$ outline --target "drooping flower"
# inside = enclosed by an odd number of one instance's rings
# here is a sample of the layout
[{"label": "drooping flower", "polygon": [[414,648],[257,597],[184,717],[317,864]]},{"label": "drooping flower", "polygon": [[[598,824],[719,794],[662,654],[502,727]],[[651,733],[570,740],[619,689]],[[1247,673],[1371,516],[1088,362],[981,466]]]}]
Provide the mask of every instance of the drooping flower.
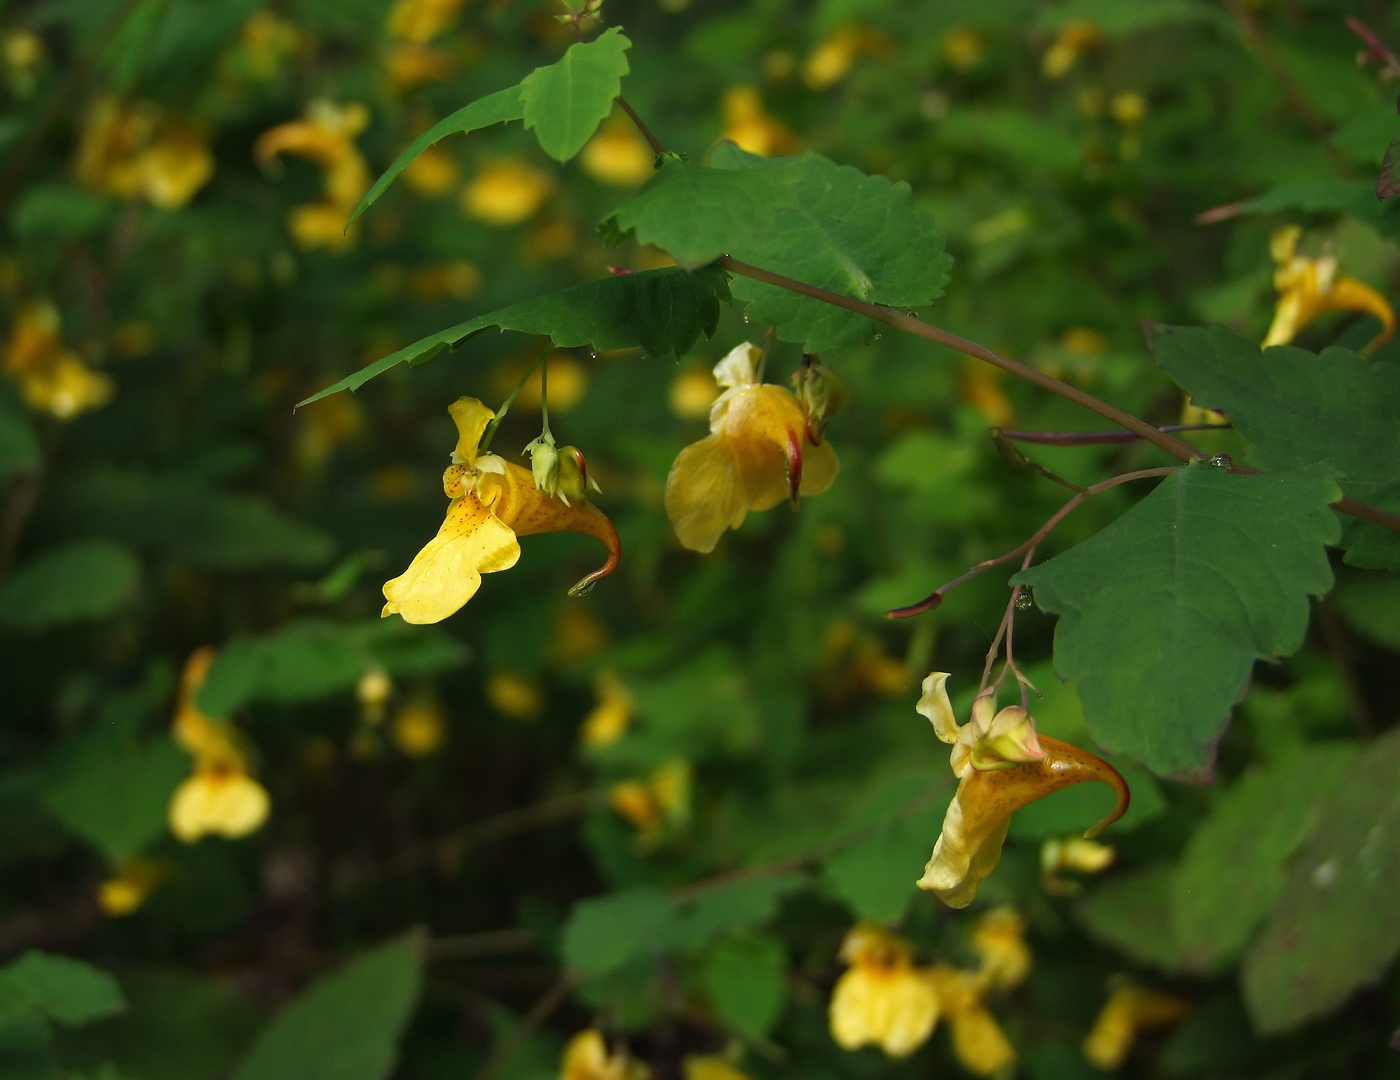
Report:
[{"label": "drooping flower", "polygon": [[992,989],[1004,990],[1013,988],[1023,983],[1031,970],[1032,954],[1024,938],[1025,921],[1013,907],[1003,906],[987,912],[979,918],[973,929],[972,945],[982,961],[978,972],[985,985]]},{"label": "drooping flower", "polygon": [[848,931],[839,956],[850,965],[835,984],[828,1012],[832,1037],[843,1049],[854,1050],[866,1045],[877,1045],[890,1057],[905,1057],[929,1039],[940,1014],[940,1000],[929,969],[914,966],[908,943],[877,924],[865,922]]},{"label": "drooping flower", "polygon": [[111,96],[103,96],[96,100],[88,112],[79,143],[76,166],[77,177],[85,186],[123,198],[142,198],[160,209],[173,210],[184,206],[213,177],[215,162],[204,134],[197,125],[172,116],[152,104],[126,104]]},{"label": "drooping flower", "polygon": [[307,249],[324,248],[333,251],[345,250],[353,241],[355,229],[345,229],[349,217],[370,185],[369,169],[354,140],[369,123],[370,115],[365,107],[357,103],[340,106],[324,99],[317,99],[308,105],[305,118],[275,127],[262,134],[254,145],[254,157],[265,168],[281,154],[288,153],[308,158],[324,169],[324,200],[295,207],[288,214],[288,228],[297,245]]},{"label": "drooping flower", "polygon": [[604,565],[581,580],[569,592],[578,596],[615,569],[620,559],[620,545],[611,521],[591,503],[567,504],[538,490],[530,471],[492,454],[479,452],[478,447],[486,426],[496,415],[475,398],[462,397],[448,408],[460,434],[451,464],[443,475],[444,490],[451,501],[443,524],[402,575],[385,583],[383,616],[397,613],[411,623],[434,623],[446,618],[462,607],[479,589],[482,574],[509,569],[520,558],[519,536],[558,531],[571,531],[593,536],[605,544],[609,556]]},{"label": "drooping flower", "polygon": [[591,1028],[576,1033],[566,1045],[560,1068],[560,1080],[644,1080],[651,1074],[642,1063],[632,1061],[621,1047],[610,1055],[601,1032]]},{"label": "drooping flower", "polygon": [[1111,1071],[1120,1067],[1126,1059],[1139,1032],[1162,1029],[1176,1024],[1186,1016],[1192,1005],[1184,999],[1152,989],[1129,985],[1116,989],[1104,1005],[1082,1047],[1084,1058],[1100,1070]]},{"label": "drooping flower", "polygon": [[834,480],[840,465],[829,442],[813,443],[810,420],[793,394],[783,387],[759,382],[755,366],[761,353],[758,347],[746,341],[727,354],[714,368],[715,380],[725,389],[711,407],[709,436],[683,449],[670,470],[665,493],[666,509],[681,544],[698,552],[711,552],[725,530],[741,525],[749,511],[764,511],[787,499],[823,493]]},{"label": "drooping flower", "polygon": [[1016,1054],[997,1021],[983,1001],[988,984],[980,973],[939,965],[930,970],[929,977],[951,1029],[953,1052],[961,1063],[973,1074],[982,1077],[993,1076],[1015,1063]]},{"label": "drooping flower", "polygon": [[1297,247],[1303,231],[1297,226],[1287,226],[1276,231],[1271,240],[1271,255],[1276,266],[1274,284],[1279,296],[1272,324],[1262,344],[1266,347],[1289,343],[1308,324],[1325,314],[1335,311],[1352,311],[1373,314],[1382,324],[1382,329],[1363,349],[1367,354],[1387,341],[1395,332],[1396,318],[1391,305],[1386,299],[1365,283],[1340,273],[1337,259],[1329,254],[1312,259],[1297,253]]},{"label": "drooping flower", "polygon": [[110,377],[89,367],[78,354],[65,347],[61,339],[59,311],[51,303],[37,302],[23,305],[17,313],[3,360],[3,370],[19,382],[22,395],[30,408],[66,420],[106,404],[111,398],[114,386]]},{"label": "drooping flower", "polygon": [[1070,785],[1096,780],[1109,784],[1118,796],[1114,810],[1084,834],[1089,839],[1127,812],[1130,792],[1120,774],[1107,763],[1081,749],[1036,733],[1031,714],[1017,705],[996,712],[994,699],[987,693],[977,697],[969,724],[958,726],[946,692],[947,673],[935,672],[926,677],[917,710],[931,721],[940,740],[954,745],[949,759],[960,784],[946,814],[941,833],[918,886],[933,892],[951,907],[963,908],[973,900],[978,886],[997,865],[1014,810]]}]

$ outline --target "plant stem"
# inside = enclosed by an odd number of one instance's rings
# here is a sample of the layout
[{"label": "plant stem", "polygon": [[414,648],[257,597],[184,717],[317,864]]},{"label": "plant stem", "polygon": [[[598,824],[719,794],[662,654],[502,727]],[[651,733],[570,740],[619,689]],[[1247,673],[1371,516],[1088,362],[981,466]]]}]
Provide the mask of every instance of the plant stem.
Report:
[{"label": "plant stem", "polygon": [[[1095,431],[1071,432],[998,429],[1002,438],[1012,441],[1049,445],[1070,446],[1129,443],[1141,438],[1133,431]],[[1211,430],[1232,430],[1234,425],[1204,423],[1160,426],[1158,430],[1168,434],[1184,431]]]},{"label": "plant stem", "polygon": [[561,975],[529,1011],[499,1043],[476,1074],[474,1080],[489,1080],[509,1059],[520,1047],[534,1030],[540,1026],[565,1001],[576,984],[575,976],[566,973]]},{"label": "plant stem", "polygon": [[[545,347],[522,376],[493,419],[487,424],[477,450],[484,453],[490,446],[495,434],[524,385],[554,348],[553,340],[549,339]],[[542,402],[543,400],[543,375],[542,377]]]},{"label": "plant stem", "polygon": [[632,107],[620,94],[615,100],[620,107],[625,111],[648,143],[655,154],[663,154],[667,152],[665,147]]}]

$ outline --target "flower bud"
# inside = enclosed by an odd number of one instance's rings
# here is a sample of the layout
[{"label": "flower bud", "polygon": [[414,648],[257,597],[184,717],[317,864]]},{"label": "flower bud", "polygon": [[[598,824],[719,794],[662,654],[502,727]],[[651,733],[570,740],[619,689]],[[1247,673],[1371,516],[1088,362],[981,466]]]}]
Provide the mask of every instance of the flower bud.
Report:
[{"label": "flower bud", "polygon": [[792,377],[795,394],[802,406],[807,420],[808,436],[814,442],[818,442],[824,420],[834,414],[850,400],[850,395],[839,378],[809,353]]},{"label": "flower bud", "polygon": [[560,468],[560,454],[551,434],[543,433],[524,448],[524,453],[530,457],[532,472],[536,488],[540,491],[552,495],[557,494]]}]

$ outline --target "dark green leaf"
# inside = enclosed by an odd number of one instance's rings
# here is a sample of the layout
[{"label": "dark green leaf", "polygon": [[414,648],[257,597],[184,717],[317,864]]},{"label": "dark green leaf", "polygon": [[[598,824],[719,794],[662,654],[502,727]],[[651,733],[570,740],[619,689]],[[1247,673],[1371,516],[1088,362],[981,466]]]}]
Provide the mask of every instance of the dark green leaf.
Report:
[{"label": "dark green leaf", "polygon": [[917,890],[915,883],[921,875],[937,837],[943,806],[939,804],[926,812],[888,821],[867,838],[848,847],[826,860],[823,867],[823,878],[829,890],[848,904],[857,916],[887,923],[899,920]]},{"label": "dark green leaf", "polygon": [[1327,591],[1333,580],[1324,545],[1335,542],[1340,528],[1328,506],[1338,495],[1325,466],[1286,474],[1235,475],[1203,463],[1185,467],[1169,476],[1147,497],[1097,536],[1012,579],[1032,586],[1039,606],[1062,616],[1055,633],[1055,667],[1062,677],[1077,682],[1090,732],[1106,749],[1135,757],[1160,774],[1206,774],[1212,767],[1215,743],[1250,676],[1254,661],[1292,654],[1302,643],[1309,616],[1308,597]]},{"label": "dark green leaf", "polygon": [[1373,641],[1400,652],[1400,579],[1392,575],[1367,574],[1363,577],[1356,577],[1344,580],[1334,593],[1334,598],[1346,622],[1359,633]]},{"label": "dark green leaf", "polygon": [[675,919],[664,926],[664,945],[671,949],[682,949],[707,942],[726,932],[747,929],[765,922],[775,914],[782,896],[806,884],[806,875],[788,874],[779,876],[739,880],[707,890],[680,905]]},{"label": "dark green leaf", "polygon": [[120,1011],[125,1004],[115,979],[110,974],[83,962],[34,950],[30,951],[0,970],[0,1014],[28,1012],[58,1023],[76,1025]]},{"label": "dark green leaf", "polygon": [[718,321],[721,301],[730,299],[725,274],[712,268],[692,272],[670,268],[614,276],[525,301],[457,325],[423,339],[381,359],[297,404],[305,405],[343,390],[353,390],[402,362],[423,363],[447,347],[455,348],[468,338],[490,326],[535,335],[548,335],[560,347],[591,346],[600,352],[639,346],[650,356],[683,355],[702,333],[710,337]]},{"label": "dark green leaf", "polygon": [[17,401],[12,400],[9,394],[0,393],[0,480],[7,480],[15,472],[36,468],[40,460],[40,449],[36,435],[23,410]]},{"label": "dark green leaf", "polygon": [[137,559],[125,548],[105,540],[83,540],[49,551],[19,568],[0,591],[0,623],[11,628],[32,632],[63,624],[100,619],[115,613],[133,599],[139,589],[141,568]]},{"label": "dark green leaf", "polygon": [[564,931],[562,954],[567,968],[586,976],[604,975],[616,970],[633,958],[656,949],[676,919],[676,906],[662,891],[651,887],[638,887],[606,896],[579,902],[574,906]]},{"label": "dark green leaf", "polygon": [[389,1075],[395,1060],[398,1039],[418,997],[422,976],[422,940],[415,933],[363,954],[336,973],[320,980],[283,1011],[262,1034],[233,1074],[233,1080],[381,1080]]},{"label": "dark green leaf", "polygon": [[1279,898],[1260,936],[1247,953],[1241,974],[1246,1002],[1259,1030],[1271,1034],[1338,1009],[1356,989],[1379,982],[1400,949],[1400,786],[1400,732],[1394,729],[1367,746],[1359,759],[1319,802],[1315,824],[1290,868]]},{"label": "dark green leaf", "polygon": [[1157,864],[1130,873],[1113,876],[1094,886],[1077,904],[1077,914],[1092,936],[1104,943],[1120,950],[1133,960],[1169,971],[1178,969],[1181,964],[1181,952],[1171,927],[1170,914],[1170,896],[1173,868],[1165,864]]},{"label": "dark green leaf", "polygon": [[112,200],[74,186],[59,184],[40,184],[29,188],[14,210],[12,221],[16,233],[24,238],[61,241],[97,233],[109,227],[117,208]]},{"label": "dark green leaf", "polygon": [[614,26],[592,41],[574,43],[555,64],[535,69],[520,85],[520,99],[523,104],[525,128],[534,130],[541,146],[548,155],[562,163],[577,155],[611,111],[620,92],[621,80],[630,70],[625,53],[632,43]]},{"label": "dark green leaf", "polygon": [[[686,266],[702,266],[724,254],[847,296],[903,309],[925,305],[942,294],[951,261],[930,215],[914,204],[909,186],[834,163],[817,155],[770,160],[751,155],[725,143],[712,155],[710,168],[699,168],[676,159],[670,159],[644,189],[615,213],[619,228],[634,231],[639,242],[656,244]],[[765,284],[739,277],[732,285],[736,297],[750,302],[748,318],[761,325],[774,325],[781,340],[804,343],[805,351],[821,353],[869,338],[874,324],[862,316]]]},{"label": "dark green leaf", "polygon": [[1315,824],[1318,799],[1326,797],[1356,759],[1356,747],[1314,745],[1242,778],[1216,803],[1208,820],[1192,837],[1177,869],[1171,885],[1173,927],[1186,965],[1207,971],[1237,957],[1284,889],[1284,863]]},{"label": "dark green leaf", "polygon": [[757,1039],[765,1036],[779,1017],[786,997],[786,953],[781,942],[765,935],[750,935],[724,939],[706,952],[701,969],[701,981],[719,1017],[741,1035]]},{"label": "dark green leaf", "polygon": [[497,124],[520,119],[525,115],[521,97],[521,87],[517,85],[497,92],[463,107],[440,121],[413,141],[378,179],[365,195],[349,219],[352,224],[365,210],[377,200],[395,179],[427,149],[448,135],[471,132]]}]

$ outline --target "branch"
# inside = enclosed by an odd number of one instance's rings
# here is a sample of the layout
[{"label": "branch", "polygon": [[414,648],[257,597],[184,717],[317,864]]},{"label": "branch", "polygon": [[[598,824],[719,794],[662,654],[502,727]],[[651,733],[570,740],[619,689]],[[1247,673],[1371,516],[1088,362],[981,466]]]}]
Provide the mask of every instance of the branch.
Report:
[{"label": "branch", "polygon": [[[1135,433],[1128,431],[1093,431],[1071,432],[998,429],[1002,438],[1012,441],[1049,445],[1070,446],[1131,443],[1141,437]],[[1211,430],[1232,430],[1233,424],[1191,424],[1165,425],[1157,429],[1168,434],[1184,431]]]},{"label": "branch", "polygon": [[616,99],[617,104],[626,112],[650,146],[655,154],[663,154],[667,152],[664,146],[628,102],[620,94]]}]

